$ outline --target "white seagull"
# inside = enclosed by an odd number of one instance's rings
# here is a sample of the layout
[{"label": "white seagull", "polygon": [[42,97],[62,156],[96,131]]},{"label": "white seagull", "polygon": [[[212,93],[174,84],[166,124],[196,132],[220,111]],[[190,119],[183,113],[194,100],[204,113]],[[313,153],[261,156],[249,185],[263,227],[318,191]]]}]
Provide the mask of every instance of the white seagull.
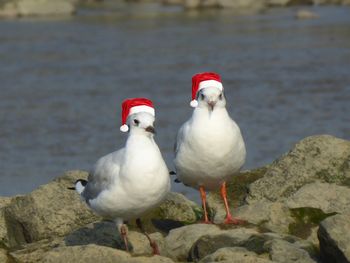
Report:
[{"label": "white seagull", "polygon": [[[155,114],[153,103],[149,100],[144,98],[126,99],[122,106],[122,114],[123,124],[120,129],[125,132],[130,130],[125,147],[100,158],[94,166],[88,177],[88,181],[82,180],[78,180],[75,185],[76,191],[80,194],[82,198],[95,213],[105,218],[114,220],[121,235],[123,237],[126,249],[128,252],[127,229],[123,220],[139,218],[142,214],[158,205],[164,198],[170,189],[170,184],[169,173],[160,151],[153,137],[155,132],[154,128]],[[137,223],[149,240],[155,254],[159,254],[158,247],[149,237],[144,231],[141,225],[141,221],[138,219]]]},{"label": "white seagull", "polygon": [[233,217],[230,212],[227,199],[226,186],[226,181],[241,169],[245,161],[246,153],[245,144],[238,126],[230,117],[226,109],[226,102],[220,76],[215,73],[207,72],[194,75],[192,79],[192,97],[191,106],[195,108],[191,118],[186,122],[182,126],[178,132],[175,147],[175,158],[174,162],[176,170],[177,178],[186,185],[200,190],[204,214],[204,223],[209,223],[206,205],[206,194],[205,190],[214,190],[221,187],[221,193],[224,203],[226,211],[226,215],[225,224],[238,224],[243,222],[243,221]]}]

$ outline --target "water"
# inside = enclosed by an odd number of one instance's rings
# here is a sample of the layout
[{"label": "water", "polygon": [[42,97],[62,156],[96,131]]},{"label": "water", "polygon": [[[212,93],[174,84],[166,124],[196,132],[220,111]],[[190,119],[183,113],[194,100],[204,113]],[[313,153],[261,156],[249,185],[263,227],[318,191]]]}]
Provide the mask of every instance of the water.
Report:
[{"label": "water", "polygon": [[[310,135],[327,133],[350,140],[350,7],[325,7],[313,9],[321,18],[312,20],[294,20],[295,9],[273,9],[260,14],[238,15],[218,10],[203,12],[182,12],[176,7],[160,8],[151,4],[143,5],[134,4],[93,11],[88,9],[80,11],[76,17],[60,19],[26,19],[0,21],[0,166],[0,195],[11,195],[28,192],[68,170],[75,169],[88,169],[101,156],[122,146],[127,136],[119,133],[120,119],[120,102],[127,97],[145,96],[154,100],[157,108],[157,141],[171,170],[173,142],[178,128],[190,116],[191,76],[196,72],[211,70],[221,73],[228,100],[228,110],[240,126],[246,142],[248,154],[245,168],[258,167],[270,162],[288,150],[299,140]],[[173,190],[185,193],[193,198],[194,191],[177,184]]]}]

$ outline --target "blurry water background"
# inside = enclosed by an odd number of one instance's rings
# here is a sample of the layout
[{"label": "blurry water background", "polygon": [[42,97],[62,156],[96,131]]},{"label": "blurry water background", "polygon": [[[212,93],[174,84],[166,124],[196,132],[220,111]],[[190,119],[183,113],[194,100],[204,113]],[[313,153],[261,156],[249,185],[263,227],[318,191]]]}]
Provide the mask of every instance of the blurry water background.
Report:
[{"label": "blurry water background", "polygon": [[[309,20],[298,20],[294,18],[297,8],[276,8],[257,14],[238,15],[224,10],[210,10],[198,12],[185,12],[175,7],[160,7],[153,4],[112,5],[97,10],[83,9],[75,16],[70,18],[26,18],[0,21],[0,195],[10,195],[26,193],[71,169],[88,170],[98,158],[123,146],[126,136],[119,131],[120,121],[120,104],[125,97],[145,96],[154,100],[157,110],[157,141],[171,170],[172,164],[174,139],[179,126],[190,117],[191,77],[194,73],[205,71],[216,71],[222,75],[230,114],[240,126],[245,139],[248,153],[245,169],[254,168],[269,163],[290,149],[296,142],[309,135],[326,133],[350,140],[350,7],[316,7],[311,9],[321,17]],[[178,184],[172,190],[182,192],[195,199],[195,191]]]}]

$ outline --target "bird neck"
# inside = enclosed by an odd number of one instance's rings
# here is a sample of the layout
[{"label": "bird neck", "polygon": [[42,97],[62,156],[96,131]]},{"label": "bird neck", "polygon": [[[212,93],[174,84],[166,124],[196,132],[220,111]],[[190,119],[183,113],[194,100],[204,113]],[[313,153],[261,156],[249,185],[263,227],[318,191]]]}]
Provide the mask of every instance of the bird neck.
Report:
[{"label": "bird neck", "polygon": [[137,132],[130,132],[126,143],[126,147],[127,149],[134,148],[142,149],[155,146],[155,142],[153,136],[145,133]]},{"label": "bird neck", "polygon": [[220,120],[220,121],[224,120],[228,118],[230,119],[230,118],[227,111],[225,107],[219,107],[213,108],[215,109],[211,111],[209,108],[205,107],[196,107],[193,112],[192,119],[195,121],[208,120],[206,121],[212,120],[210,121]]}]

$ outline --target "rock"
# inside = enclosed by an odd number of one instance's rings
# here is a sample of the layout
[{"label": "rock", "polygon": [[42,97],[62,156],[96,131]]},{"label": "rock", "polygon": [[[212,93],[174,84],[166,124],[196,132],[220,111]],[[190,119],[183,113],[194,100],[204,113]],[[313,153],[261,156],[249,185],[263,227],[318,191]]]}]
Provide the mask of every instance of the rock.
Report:
[{"label": "rock", "polygon": [[0,7],[0,16],[6,17],[23,16],[41,16],[62,15],[72,15],[75,11],[75,4],[74,6],[75,1],[65,0],[15,0],[11,2],[7,2]]},{"label": "rock", "polygon": [[325,262],[329,262],[340,263],[350,262],[350,211],[345,214],[341,215],[336,215],[328,218],[321,222],[318,232],[318,236],[320,244],[320,250],[322,258]]},{"label": "rock", "polygon": [[[233,215],[236,216],[236,207],[246,204],[245,200],[247,196],[248,190],[248,186],[255,181],[263,177],[268,168],[264,167],[248,171],[241,172],[237,175],[232,176],[230,181],[227,184],[228,201],[229,203],[230,209]],[[212,214],[214,214],[214,222],[218,224],[222,222],[226,214],[224,205],[221,197],[220,190],[210,192],[207,198],[208,207]]]},{"label": "rock", "polygon": [[61,237],[58,238],[42,240],[41,240],[37,242],[23,245],[20,249],[11,252],[10,255],[14,258],[15,262],[26,263],[32,263],[41,262],[42,257],[49,251],[56,248],[60,247],[65,246],[64,239]]},{"label": "rock", "polygon": [[82,263],[92,263],[101,262],[102,258],[104,263],[112,262],[129,262],[130,256],[127,252],[107,247],[94,245],[92,244],[90,245],[78,246],[60,247],[52,250],[44,254],[40,262],[45,263],[65,263],[69,262]]},{"label": "rock", "polygon": [[324,182],[350,186],[350,142],[328,135],[308,137],[299,142],[291,151],[280,158],[270,165],[263,177],[249,185],[249,194],[246,200],[249,204],[262,200],[277,201],[283,201],[290,197],[304,185],[317,180]]},{"label": "rock", "polygon": [[260,254],[264,252],[263,244],[270,237],[262,235],[253,229],[239,228],[235,229],[204,234],[193,245],[190,252],[191,258],[194,261],[200,260],[205,257],[213,253],[217,250],[221,248],[228,247],[244,247],[249,250]]},{"label": "rock", "polygon": [[285,6],[291,1],[289,0],[266,0],[266,4],[269,6]]},{"label": "rock", "polygon": [[324,213],[342,213],[350,209],[350,188],[348,187],[325,183],[316,182],[314,183],[308,184],[299,189],[297,192],[287,199],[286,203],[289,208],[300,208],[304,207],[315,208],[321,209]]},{"label": "rock", "polygon": [[[147,238],[144,234],[138,232],[132,231],[131,230],[128,234],[128,239],[132,247],[132,255],[135,256],[142,256],[146,255],[150,256],[153,255],[152,249]],[[159,249],[161,254],[164,250],[164,238],[161,233],[152,233],[151,235],[150,233],[150,238],[157,243]]]},{"label": "rock", "polygon": [[1,248],[0,249],[0,262],[6,263],[10,263],[11,262],[9,256],[8,258],[8,254],[6,250]]},{"label": "rock", "polygon": [[171,263],[175,262],[173,261],[169,258],[161,256],[153,256],[151,257],[135,257],[129,258],[125,261],[121,262],[122,263]]},{"label": "rock", "polygon": [[165,239],[165,253],[164,255],[169,257],[177,261],[186,261],[188,257],[190,249],[195,241],[199,238],[204,235],[216,233],[220,233],[220,229],[215,225],[201,224],[193,224],[195,225],[190,225],[171,230],[168,235]]},{"label": "rock", "polygon": [[256,10],[262,9],[265,5],[264,1],[248,0],[218,0],[218,2],[219,6],[225,8],[244,9],[258,9]]},{"label": "rock", "polygon": [[4,197],[0,196],[0,208],[2,208],[8,205],[12,201],[13,197]]},{"label": "rock", "polygon": [[244,248],[240,247],[224,247],[226,248],[221,248],[214,252],[214,253],[207,256],[200,260],[199,263],[203,263],[220,262],[225,263],[223,262],[232,263],[266,263],[273,262],[269,260],[264,258],[259,257],[256,253],[249,251]]},{"label": "rock", "polygon": [[301,249],[293,244],[290,243],[286,241],[277,239],[273,239],[275,240],[270,241],[266,244],[265,245],[269,247],[270,253],[270,257],[273,262],[290,263],[296,262],[305,263],[316,263],[305,250]]},{"label": "rock", "polygon": [[[149,232],[155,232],[156,229],[159,229],[165,232],[169,232],[171,229],[195,222],[199,220],[202,216],[202,209],[195,203],[186,198],[185,196],[179,193],[169,192],[165,199],[160,206],[151,211],[146,215],[142,217],[142,221],[146,230]],[[131,221],[131,228],[135,228],[135,224]],[[148,224],[152,222],[153,225]],[[156,228],[155,230],[154,225]]]},{"label": "rock", "polygon": [[318,18],[319,16],[319,15],[311,11],[303,9],[300,10],[299,9],[295,15],[296,18],[299,19],[309,19]]},{"label": "rock", "polygon": [[289,225],[294,222],[289,210],[285,204],[278,202],[257,202],[250,205],[245,205],[238,208],[235,214],[235,216],[248,222],[259,226],[262,229],[269,231],[280,233],[289,233]]},{"label": "rock", "polygon": [[80,227],[99,219],[90,210],[80,199],[79,195],[74,191],[66,189],[72,186],[77,178],[87,178],[87,173],[80,171],[71,171],[56,179],[51,183],[44,185],[27,195],[14,198],[10,205],[4,208],[5,218],[8,234],[11,237],[9,241],[9,246],[14,247],[20,244],[27,243],[57,236],[63,236]]}]

